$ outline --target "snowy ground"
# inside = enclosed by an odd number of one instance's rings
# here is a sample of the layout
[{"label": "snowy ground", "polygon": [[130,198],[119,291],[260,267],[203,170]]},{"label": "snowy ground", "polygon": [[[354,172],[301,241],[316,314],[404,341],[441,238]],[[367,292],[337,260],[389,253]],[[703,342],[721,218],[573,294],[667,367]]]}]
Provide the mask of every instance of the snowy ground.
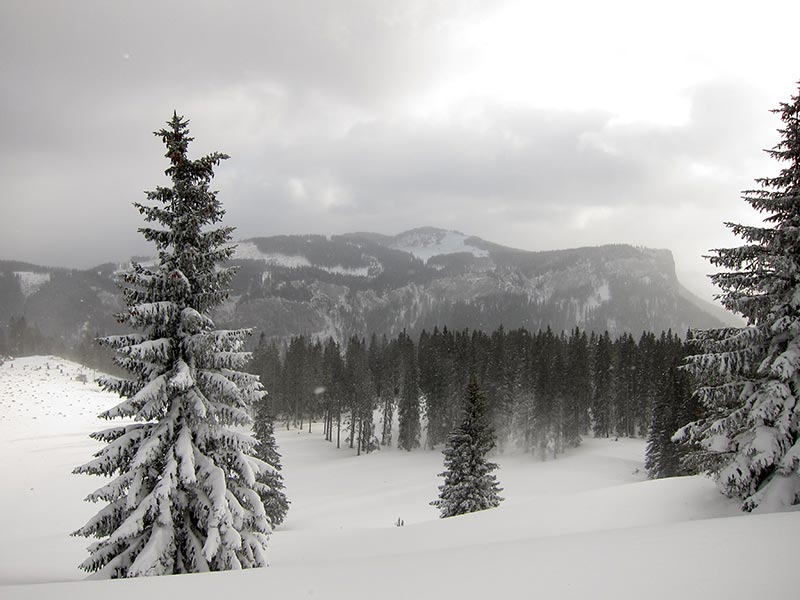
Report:
[{"label": "snowy ground", "polygon": [[[98,508],[81,501],[101,480],[69,474],[73,467],[87,460],[98,446],[86,434],[105,425],[93,416],[117,400],[91,384],[92,372],[53,356],[12,360],[0,366],[0,477],[3,492],[0,496],[0,599],[169,597],[218,598],[226,594],[288,598],[558,598],[748,598],[795,597],[799,588],[796,578],[800,512],[742,516],[735,504],[719,495],[711,482],[701,477],[647,481],[642,471],[642,441],[586,440],[582,447],[559,460],[542,463],[523,455],[499,456],[499,476],[507,500],[497,509],[441,521],[428,502],[436,496],[442,457],[438,452],[384,450],[361,458],[324,442],[319,426],[313,433],[277,430],[277,436],[284,459],[284,473],[292,505],[287,520],[271,538],[270,569],[125,581],[86,582],[76,566],[84,557],[87,540],[68,537],[68,533],[83,524]],[[76,379],[82,371],[90,381],[86,385]],[[405,527],[393,525],[401,517]]]}]

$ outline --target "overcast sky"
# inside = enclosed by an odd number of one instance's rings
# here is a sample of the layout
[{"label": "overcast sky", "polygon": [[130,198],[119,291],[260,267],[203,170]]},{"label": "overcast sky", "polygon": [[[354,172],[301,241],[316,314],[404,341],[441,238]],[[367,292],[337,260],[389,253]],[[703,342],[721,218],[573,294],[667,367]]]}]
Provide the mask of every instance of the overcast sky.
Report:
[{"label": "overcast sky", "polygon": [[217,171],[216,185],[237,239],[275,234],[371,231],[390,234],[426,224],[455,230],[530,251],[623,242],[673,250],[680,280],[707,299],[713,292],[704,275],[712,269],[701,256],[711,248],[738,244],[723,226],[723,221],[756,222],[739,193],[778,168],[761,150],[777,143],[778,119],[768,111],[795,94],[800,73],[800,2],[682,2],[430,0],[150,2],[1,0],[0,15],[0,258],[81,268],[152,251],[135,230],[142,224],[132,204],[163,180],[163,147],[153,134],[176,110],[191,120],[194,156],[217,150],[232,155]]}]

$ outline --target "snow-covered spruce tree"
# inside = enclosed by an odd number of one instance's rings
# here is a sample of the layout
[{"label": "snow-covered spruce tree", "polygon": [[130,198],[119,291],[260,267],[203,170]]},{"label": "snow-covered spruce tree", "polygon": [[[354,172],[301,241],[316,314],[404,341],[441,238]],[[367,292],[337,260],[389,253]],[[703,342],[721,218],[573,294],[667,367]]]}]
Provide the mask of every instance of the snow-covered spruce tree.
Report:
[{"label": "snow-covered spruce tree", "polygon": [[769,508],[800,503],[800,97],[800,93],[774,111],[782,119],[781,140],[768,154],[783,165],[776,177],[756,179],[761,189],[744,192],[743,199],[764,216],[764,226],[726,224],[746,243],[739,247],[714,250],[710,262],[727,270],[710,277],[723,291],[720,297],[725,307],[746,317],[747,327],[697,332],[695,341],[703,352],[690,358],[689,367],[702,383],[696,392],[708,412],[708,417],[690,424],[678,433],[678,438],[695,444],[697,449],[689,461],[715,476],[724,493],[741,499],[743,509],[749,511],[759,506]]},{"label": "snow-covered spruce tree", "polygon": [[153,206],[135,203],[147,222],[159,224],[162,228],[145,227],[139,231],[158,248],[158,265],[150,267],[135,263],[120,279],[127,308],[117,318],[139,332],[106,338],[102,341],[116,351],[116,362],[130,374],[128,378],[104,378],[100,385],[119,394],[124,401],[99,416],[106,419],[127,418],[135,423],[104,430],[91,436],[108,444],[76,472],[114,477],[110,482],[88,496],[88,500],[109,503],[73,535],[100,538],[89,547],[90,556],[79,566],[99,579],[234,569],[264,566],[270,524],[257,489],[259,477],[274,468],[252,456],[256,440],[229,427],[249,425],[248,406],[263,396],[257,377],[240,371],[250,355],[240,351],[247,330],[216,331],[208,311],[223,302],[234,270],[217,266],[231,256],[230,227],[212,227],[225,214],[215,192],[208,190],[214,169],[226,156],[217,152],[196,160],[188,159],[188,121],[175,114],[166,128],[155,133],[165,143],[170,166],[165,172],[173,185],[146,193]]},{"label": "snow-covered spruce tree", "polygon": [[439,487],[440,493],[438,499],[430,503],[439,508],[441,518],[449,517],[497,507],[503,499],[498,493],[502,491],[493,472],[498,466],[486,460],[486,455],[495,445],[495,436],[488,419],[486,400],[478,382],[474,377],[470,377],[463,400],[463,419],[460,425],[449,435],[443,452],[445,471],[439,474],[446,481]]},{"label": "snow-covered spruce tree", "polygon": [[257,457],[273,467],[260,473],[256,476],[257,485],[256,489],[260,496],[267,516],[273,526],[281,524],[285,518],[289,508],[289,502],[284,491],[283,477],[280,472],[282,467],[280,462],[281,456],[278,451],[274,435],[274,416],[267,395],[256,402],[253,423],[253,432],[257,442],[255,453]]},{"label": "snow-covered spruce tree", "polygon": [[[661,359],[665,370],[656,380],[653,413],[649,430],[645,458],[645,468],[650,478],[661,478],[687,475],[695,472],[683,458],[688,450],[684,445],[675,443],[672,438],[676,430],[701,415],[697,401],[691,392],[691,383],[689,374],[680,367],[683,359],[682,342],[669,340],[670,347]],[[662,333],[662,340],[667,338]]]}]

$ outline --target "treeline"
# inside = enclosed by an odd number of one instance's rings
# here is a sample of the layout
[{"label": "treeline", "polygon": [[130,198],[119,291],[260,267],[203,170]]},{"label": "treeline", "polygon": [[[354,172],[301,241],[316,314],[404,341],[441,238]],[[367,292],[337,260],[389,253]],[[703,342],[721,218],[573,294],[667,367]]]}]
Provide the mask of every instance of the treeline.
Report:
[{"label": "treeline", "polygon": [[679,427],[701,416],[687,373],[679,368],[692,345],[671,332],[642,334],[638,341],[628,333],[616,338],[575,329],[567,334],[548,329],[534,333],[521,329],[507,331],[501,327],[491,333],[475,330],[432,329],[415,340],[404,332],[394,338],[373,336],[368,340],[352,336],[344,346],[331,339],[320,341],[300,336],[281,347],[262,336],[255,350],[250,370],[260,376],[269,396],[270,411],[285,427],[309,427],[321,421],[327,441],[353,448],[358,454],[393,445],[405,450],[439,447],[458,423],[461,399],[468,377],[475,375],[486,395],[490,420],[496,432],[500,449],[513,446],[543,458],[555,458],[566,448],[579,446],[582,437],[648,437],[647,470],[653,478],[684,473],[680,459],[684,451],[670,440]]},{"label": "treeline", "polygon": [[0,357],[5,356],[22,357],[40,355],[57,355],[97,370],[116,375],[121,373],[120,369],[114,362],[112,353],[107,349],[102,347],[97,340],[102,336],[98,333],[85,332],[75,344],[68,346],[60,339],[44,335],[36,323],[30,321],[23,316],[11,318],[7,325],[0,324]]},{"label": "treeline", "polygon": [[0,355],[27,356],[49,352],[55,345],[53,341],[43,336],[36,325],[28,323],[24,316],[10,318],[10,322],[4,326],[0,326]]}]

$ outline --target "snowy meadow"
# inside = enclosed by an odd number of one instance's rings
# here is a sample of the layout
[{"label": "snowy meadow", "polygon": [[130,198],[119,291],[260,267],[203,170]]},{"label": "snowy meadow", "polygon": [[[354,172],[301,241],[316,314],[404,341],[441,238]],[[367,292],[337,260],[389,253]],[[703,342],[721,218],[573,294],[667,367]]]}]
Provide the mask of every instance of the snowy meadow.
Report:
[{"label": "snowy meadow", "polygon": [[442,520],[429,502],[436,497],[442,463],[441,452],[387,449],[358,457],[349,449],[338,450],[324,440],[319,423],[309,431],[276,429],[287,493],[292,503],[287,519],[272,535],[269,547],[270,568],[245,571],[108,581],[86,581],[77,566],[85,557],[87,540],[68,536],[97,510],[82,499],[103,483],[97,477],[71,475],[73,469],[102,446],[87,435],[109,425],[95,416],[119,400],[97,388],[92,370],[53,356],[12,359],[0,365],[0,447],[2,451],[0,511],[4,518],[0,538],[0,596],[5,600],[29,598],[115,598],[166,597],[217,598],[224,594],[289,598],[532,597],[573,598],[790,598],[798,556],[800,513],[742,514],[736,502],[720,495],[711,481],[701,476],[647,481],[643,466],[645,446],[642,440],[585,439],[582,445],[553,461],[541,462],[525,454],[494,454],[505,501],[500,508]]}]

